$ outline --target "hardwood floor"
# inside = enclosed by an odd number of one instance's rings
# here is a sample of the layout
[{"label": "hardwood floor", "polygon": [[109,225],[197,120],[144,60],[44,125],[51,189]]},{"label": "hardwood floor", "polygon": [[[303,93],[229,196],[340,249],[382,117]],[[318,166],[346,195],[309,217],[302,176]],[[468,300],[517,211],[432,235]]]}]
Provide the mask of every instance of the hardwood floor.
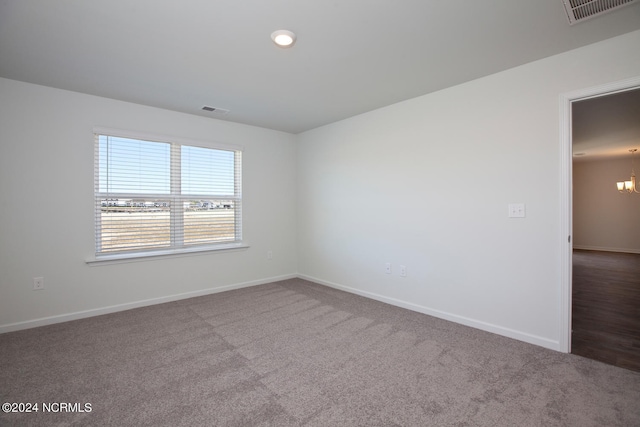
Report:
[{"label": "hardwood floor", "polygon": [[575,250],[573,254],[572,313],[572,353],[635,371],[640,371],[640,254],[636,254]]}]

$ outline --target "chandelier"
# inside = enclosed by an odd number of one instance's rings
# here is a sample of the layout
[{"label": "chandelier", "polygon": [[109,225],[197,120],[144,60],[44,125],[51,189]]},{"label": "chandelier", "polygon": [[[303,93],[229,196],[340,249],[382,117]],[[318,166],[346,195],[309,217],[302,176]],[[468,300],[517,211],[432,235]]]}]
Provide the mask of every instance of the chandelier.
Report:
[{"label": "chandelier", "polygon": [[617,182],[617,188],[620,193],[640,193],[636,187],[636,177],[634,172],[633,163],[633,155],[638,149],[628,149],[631,154],[631,176],[630,180],[626,181],[621,181]]}]

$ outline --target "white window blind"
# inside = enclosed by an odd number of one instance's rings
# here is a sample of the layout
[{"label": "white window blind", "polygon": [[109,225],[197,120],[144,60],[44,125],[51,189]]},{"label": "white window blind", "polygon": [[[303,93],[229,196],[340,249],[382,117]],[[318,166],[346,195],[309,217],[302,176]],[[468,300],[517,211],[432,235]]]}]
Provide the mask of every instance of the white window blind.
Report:
[{"label": "white window blind", "polygon": [[242,239],[241,214],[241,150],[233,148],[212,148],[168,141],[162,141],[113,135],[99,132],[95,135],[95,215],[96,257],[117,254],[155,252],[185,252],[200,248],[205,249],[231,243],[239,243]]}]

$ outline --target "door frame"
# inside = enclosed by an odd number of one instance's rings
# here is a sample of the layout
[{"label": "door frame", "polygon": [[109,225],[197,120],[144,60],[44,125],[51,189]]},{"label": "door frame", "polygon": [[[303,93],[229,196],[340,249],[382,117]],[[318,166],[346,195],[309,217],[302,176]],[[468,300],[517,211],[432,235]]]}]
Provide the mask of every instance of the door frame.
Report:
[{"label": "door frame", "polygon": [[640,76],[636,77],[561,94],[560,99],[560,128],[561,192],[560,209],[561,213],[560,236],[560,251],[561,257],[560,270],[561,274],[560,291],[560,317],[559,321],[560,331],[558,343],[560,352],[571,353],[572,292],[573,215],[572,144],[572,102],[628,91],[628,90],[640,89]]}]

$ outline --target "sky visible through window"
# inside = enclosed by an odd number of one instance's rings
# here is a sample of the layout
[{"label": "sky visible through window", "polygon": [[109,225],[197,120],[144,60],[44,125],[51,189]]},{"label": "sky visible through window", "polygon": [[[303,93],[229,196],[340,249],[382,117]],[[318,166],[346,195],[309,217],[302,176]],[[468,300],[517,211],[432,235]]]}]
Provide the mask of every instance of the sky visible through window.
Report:
[{"label": "sky visible through window", "polygon": [[[156,142],[101,135],[99,139],[99,192],[104,193],[169,195],[171,191],[171,143]],[[183,145],[180,148],[180,194],[185,195],[211,195],[228,196],[234,194],[234,152],[223,150]]]},{"label": "sky visible through window", "polygon": [[181,173],[182,195],[188,195],[209,194],[234,195],[234,152],[190,146],[181,146]]}]

